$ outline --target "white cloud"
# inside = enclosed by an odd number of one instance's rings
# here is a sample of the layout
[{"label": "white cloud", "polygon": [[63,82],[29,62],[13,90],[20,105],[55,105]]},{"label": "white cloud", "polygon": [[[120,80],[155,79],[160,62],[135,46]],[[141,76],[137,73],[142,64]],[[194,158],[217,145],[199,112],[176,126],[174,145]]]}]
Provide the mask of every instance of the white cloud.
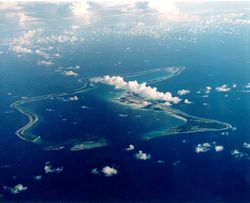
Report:
[{"label": "white cloud", "polygon": [[119,117],[128,117],[128,114],[119,114]]},{"label": "white cloud", "polygon": [[49,39],[55,42],[62,43],[73,43],[79,41],[75,34],[73,33],[65,33],[64,35],[60,35],[52,34]]},{"label": "white cloud", "polygon": [[76,30],[80,29],[80,26],[76,25],[72,25],[71,28],[74,30]]},{"label": "white cloud", "polygon": [[83,106],[82,104],[81,109],[89,109],[89,107],[84,105]]},{"label": "white cloud", "polygon": [[91,15],[91,12],[88,10],[90,6],[89,5],[86,1],[75,1],[73,2],[69,5],[69,9],[70,8],[73,15],[74,16],[78,18],[84,19],[83,20],[87,23],[89,23]]},{"label": "white cloud", "polygon": [[250,89],[250,83],[249,83],[244,87],[248,89],[249,87]]},{"label": "white cloud", "polygon": [[204,143],[202,144],[198,144],[195,149],[196,153],[200,153],[209,151],[211,148],[211,144],[209,143]]},{"label": "white cloud", "polygon": [[38,65],[46,66],[50,66],[54,64],[54,63],[50,61],[40,60],[42,61],[38,61]]},{"label": "white cloud", "polygon": [[216,152],[220,152],[224,150],[224,146],[220,145],[216,145],[216,142],[208,143],[207,141],[206,143],[200,144],[197,145],[195,149],[196,153],[203,153],[208,151],[212,149],[216,150],[214,151]]},{"label": "white cloud", "polygon": [[79,97],[77,96],[72,96],[74,97],[70,97],[69,100],[72,101],[78,101],[79,99]]},{"label": "white cloud", "polygon": [[66,76],[77,76],[79,75],[75,72],[71,70],[69,71],[63,71],[63,73],[62,74]]},{"label": "white cloud", "polygon": [[0,12],[2,9],[2,11],[10,9],[13,10],[20,10],[22,8],[19,4],[18,2],[12,1],[2,1],[4,2],[0,2]]},{"label": "white cloud", "polygon": [[135,149],[134,145],[131,144],[124,150],[129,151],[133,151]]},{"label": "white cloud", "polygon": [[126,82],[124,80],[121,76],[106,76],[102,77],[92,78],[91,81],[97,83],[101,83],[113,86],[117,89],[121,89],[138,95],[148,100],[156,100],[170,102],[175,103],[179,103],[181,98],[175,97],[174,98],[170,92],[165,92],[165,93],[157,91],[157,88],[155,87],[152,88],[145,83],[141,83],[141,84],[136,81],[132,81]]},{"label": "white cloud", "polygon": [[183,90],[178,90],[177,94],[178,92],[178,95],[182,96],[190,93],[190,90],[189,90],[181,89]]},{"label": "white cloud", "polygon": [[7,1],[5,2],[0,2],[0,20],[4,21],[2,22],[7,22],[16,24],[17,27],[19,25],[24,27],[25,23],[35,21],[36,19],[29,14],[25,12],[26,6],[24,5],[20,2],[15,2]]},{"label": "white cloud", "polygon": [[217,91],[220,92],[227,92],[231,90],[231,88],[229,88],[225,83],[224,85],[217,87],[216,88]]},{"label": "white cloud", "polygon": [[231,127],[233,128],[230,130],[235,131],[237,130],[237,127]]},{"label": "white cloud", "polygon": [[17,46],[13,46],[11,49],[12,51],[18,54],[30,54],[34,52],[31,50],[31,49],[23,47],[19,45],[15,45]]},{"label": "white cloud", "polygon": [[171,1],[155,0],[149,0],[149,7],[157,11],[158,11],[157,15],[160,15],[162,21],[163,20],[173,22],[192,22],[197,21],[199,20],[198,16],[190,15],[189,15],[182,11],[176,6],[175,2]]},{"label": "white cloud", "polygon": [[33,53],[32,48],[32,44],[31,42],[33,38],[34,38],[38,31],[36,30],[30,30],[25,32],[19,37],[13,39],[10,44],[9,49],[10,50],[18,54],[29,54]]},{"label": "white cloud", "polygon": [[31,16],[24,13],[19,13],[18,15],[18,19],[19,25],[23,25],[28,22],[31,22],[37,20],[37,19]]},{"label": "white cloud", "polygon": [[34,180],[36,181],[40,181],[42,179],[42,175],[36,175],[38,176],[33,176]]},{"label": "white cloud", "polygon": [[13,187],[4,186],[4,188],[3,186],[4,190],[8,190],[11,194],[19,194],[19,193],[24,191],[28,189],[28,187],[27,187],[22,184],[19,184]]},{"label": "white cloud", "polygon": [[80,66],[78,65],[74,66],[60,67],[57,69],[61,70],[75,70],[80,69]]},{"label": "white cloud", "polygon": [[84,109],[89,109],[89,107],[85,105],[82,105],[81,108]]},{"label": "white cloud", "polygon": [[233,83],[232,86],[232,88],[237,88],[238,85],[235,83]]},{"label": "white cloud", "polygon": [[244,148],[250,149],[250,143],[248,143],[244,142],[243,145]]},{"label": "white cloud", "polygon": [[164,160],[158,160],[157,163],[162,164],[166,163],[165,162]]},{"label": "white cloud", "polygon": [[98,169],[96,168],[95,168],[91,170],[91,173],[95,175],[98,175],[100,173]]},{"label": "white cloud", "polygon": [[63,167],[61,167],[53,168],[51,164],[49,163],[51,162],[46,162],[45,167],[44,165],[44,169],[45,173],[61,173],[63,171]]},{"label": "white cloud", "polygon": [[205,94],[207,95],[211,92],[212,88],[213,87],[207,86],[205,89]]},{"label": "white cloud", "polygon": [[184,102],[186,104],[192,104],[192,102],[187,99],[185,99]]},{"label": "white cloud", "polygon": [[[223,31],[222,24],[236,25],[243,24],[249,25],[250,21],[246,11],[240,9],[234,13],[230,12],[221,14],[220,10],[212,12],[208,8],[204,7],[200,10],[197,8],[190,8],[185,5],[183,7],[179,2],[160,0],[132,0],[123,1],[119,0],[92,0],[88,1],[84,0],[70,1],[57,1],[53,0],[44,3],[45,5],[50,3],[48,12],[41,12],[38,8],[36,12],[31,12],[30,8],[35,8],[36,3],[32,2],[33,4],[15,2],[1,3],[0,8],[2,13],[5,12],[0,17],[3,18],[8,15],[12,16],[17,23],[23,23],[38,19],[38,26],[40,22],[49,25],[53,26],[53,22],[65,22],[65,25],[73,25],[71,31],[77,30],[82,23],[92,23],[96,26],[89,30],[96,35],[98,31],[102,34],[107,34],[112,32],[123,33],[129,35],[142,35],[154,38],[169,37],[168,32],[173,30],[175,32],[174,26],[177,22],[179,26],[181,22],[186,32],[193,32],[191,33],[203,32],[209,29],[213,29],[217,31]],[[119,27],[122,25],[122,29],[118,28],[119,30],[109,28],[110,23]],[[41,1],[37,6],[44,6],[41,8],[46,8]],[[45,17],[52,20],[44,21]],[[11,13],[5,13],[6,10],[11,11]],[[230,32],[237,29],[230,28]],[[65,39],[59,39],[59,41],[65,41]],[[7,19],[2,22],[8,22]],[[186,40],[186,37],[181,37],[185,40]]]},{"label": "white cloud", "polygon": [[17,194],[28,189],[29,188],[21,184],[19,184],[10,189],[10,192],[13,194]]},{"label": "white cloud", "polygon": [[49,59],[50,58],[49,54],[45,53],[45,52],[38,49],[36,49],[34,53],[39,56],[44,58]]},{"label": "white cloud", "polygon": [[225,150],[224,149],[224,147],[220,145],[216,145],[218,146],[215,146],[215,151],[218,152]]},{"label": "white cloud", "polygon": [[149,154],[147,154],[140,150],[139,152],[135,154],[136,159],[141,160],[146,160],[151,159],[151,155]]},{"label": "white cloud", "polygon": [[221,132],[221,135],[226,136],[230,135],[229,134],[229,132]]},{"label": "white cloud", "polygon": [[231,153],[235,158],[240,159],[245,157],[248,155],[245,153],[243,153],[236,149],[232,151],[231,152]]},{"label": "white cloud", "polygon": [[102,168],[102,170],[103,174],[107,177],[110,177],[114,175],[118,174],[118,170],[112,167],[106,166]]}]

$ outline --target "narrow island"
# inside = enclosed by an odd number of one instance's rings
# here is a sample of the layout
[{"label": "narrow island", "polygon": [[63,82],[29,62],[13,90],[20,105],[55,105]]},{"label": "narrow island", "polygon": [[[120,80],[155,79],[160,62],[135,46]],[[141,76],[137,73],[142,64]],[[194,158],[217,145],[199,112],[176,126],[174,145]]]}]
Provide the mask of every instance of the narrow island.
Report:
[{"label": "narrow island", "polygon": [[[162,102],[158,101],[147,101],[138,95],[124,91],[120,91],[113,97],[107,98],[112,102],[118,103],[121,105],[125,105],[130,108],[140,109],[146,111],[163,112],[182,121],[180,125],[165,129],[152,131],[144,134],[141,139],[144,140],[149,140],[157,137],[185,133],[189,133],[211,131],[224,131],[233,128],[230,124],[224,122],[203,118],[201,118],[189,115]],[[10,106],[15,109],[28,118],[28,123],[16,131],[16,135],[23,140],[39,144],[46,150],[58,150],[65,149],[65,146],[61,144],[56,145],[52,145],[43,140],[42,135],[34,135],[32,132],[32,128],[39,124],[39,117],[33,112],[24,108],[23,105],[29,103],[66,96],[78,94],[83,94],[88,91],[98,88],[98,84],[93,83],[90,78],[78,80],[82,83],[81,87],[71,91],[46,95],[24,99],[14,102]],[[147,82],[147,84],[152,84],[166,80],[177,76],[185,70],[185,67],[163,67],[129,74],[122,76],[128,80],[135,80],[143,82]],[[86,140],[78,141],[76,144],[74,141],[68,149],[72,151],[76,151],[101,147],[108,146],[109,144],[108,140],[101,138],[98,140]]]}]

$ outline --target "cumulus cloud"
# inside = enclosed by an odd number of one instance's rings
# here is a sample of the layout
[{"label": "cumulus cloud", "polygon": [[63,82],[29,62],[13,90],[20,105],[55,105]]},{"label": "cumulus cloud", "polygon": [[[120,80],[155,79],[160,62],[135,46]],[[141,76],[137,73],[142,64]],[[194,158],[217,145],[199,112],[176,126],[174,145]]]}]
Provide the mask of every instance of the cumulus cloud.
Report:
[{"label": "cumulus cloud", "polygon": [[128,117],[128,114],[119,114],[119,117]]},{"label": "cumulus cloud", "polygon": [[62,74],[66,76],[78,76],[78,73],[75,72],[71,70],[69,71],[63,71],[63,73]]},{"label": "cumulus cloud", "polygon": [[50,36],[50,40],[55,41],[53,42],[64,43],[70,43],[74,44],[73,43],[78,41],[78,39],[75,35],[74,33],[66,33],[63,35],[59,35],[53,34]]},{"label": "cumulus cloud", "polygon": [[[0,5],[0,18],[5,20],[2,22],[10,22],[5,19],[13,18],[18,23],[34,21],[30,18],[36,18],[39,26],[39,22],[46,23],[46,25],[54,26],[54,22],[65,22],[65,26],[77,24],[76,26],[69,28],[73,31],[79,29],[78,25],[93,23],[94,24],[93,29],[88,29],[95,34],[99,31],[102,34],[107,34],[113,32],[131,35],[142,35],[154,38],[167,37],[167,32],[175,31],[174,27],[177,23],[185,29],[185,32],[193,32],[191,33],[203,32],[208,29],[217,27],[225,24],[234,25],[245,24],[249,25],[250,21],[245,8],[234,13],[231,10],[229,13],[221,14],[220,10],[212,12],[208,10],[212,8],[202,8],[200,11],[192,6],[181,5],[180,3],[174,1],[154,0],[128,0],[124,1],[118,0],[102,0],[78,1],[67,1],[58,3],[57,1],[50,1],[42,3],[33,2],[25,3],[8,3]],[[36,9],[36,5],[37,4],[43,9]],[[110,24],[113,26],[119,29],[111,29]],[[48,20],[45,21],[46,18],[55,20],[52,21]],[[232,28],[229,32],[237,30]],[[6,10],[11,11],[11,13],[6,13]],[[35,12],[29,8],[35,8]],[[11,16],[13,17],[6,18],[6,16]]]},{"label": "cumulus cloud", "polygon": [[8,21],[10,23],[14,23],[17,27],[18,25],[21,26],[23,29],[23,26],[30,22],[34,23],[38,19],[31,15],[35,13],[33,13],[28,11],[30,9],[27,9],[26,4],[23,2],[17,1],[13,2],[9,1],[4,1],[6,2],[0,2],[0,20],[4,21]]},{"label": "cumulus cloud", "polygon": [[229,132],[221,132],[221,135],[226,136],[230,135],[229,134]]},{"label": "cumulus cloud", "polygon": [[76,30],[80,29],[80,26],[76,25],[72,25],[71,28],[74,30]]},{"label": "cumulus cloud", "polygon": [[102,168],[102,173],[103,171],[104,176],[109,177],[114,176],[112,175],[117,175],[118,174],[118,170],[114,168],[109,166],[106,166]]},{"label": "cumulus cloud", "polygon": [[18,19],[19,25],[23,25],[22,26],[26,24],[24,23],[36,21],[37,19],[31,16],[24,13],[19,13],[18,15]]},{"label": "cumulus cloud", "polygon": [[244,148],[249,149],[250,149],[250,143],[248,143],[244,142],[243,145]]},{"label": "cumulus cloud", "polygon": [[231,127],[233,128],[230,130],[235,131],[237,130],[237,127]]},{"label": "cumulus cloud", "polygon": [[25,32],[19,37],[13,39],[10,44],[9,49],[11,51],[18,54],[29,54],[33,53],[32,48],[32,43],[31,43],[33,39],[37,33],[39,31],[35,30],[30,30]]},{"label": "cumulus cloud", "polygon": [[238,85],[235,83],[233,83],[232,86],[232,88],[237,88]]},{"label": "cumulus cloud", "polygon": [[224,147],[220,145],[216,145],[218,146],[215,146],[215,151],[218,152],[225,150],[224,149]]},{"label": "cumulus cloud", "polygon": [[31,49],[23,47],[19,45],[17,45],[12,47],[11,46],[11,50],[16,53],[21,54],[29,54],[34,52],[31,50]]},{"label": "cumulus cloud", "polygon": [[38,176],[33,176],[33,179],[36,181],[40,181],[42,179],[42,175],[36,175]]},{"label": "cumulus cloud", "polygon": [[196,153],[201,153],[209,151],[211,148],[211,144],[207,143],[202,143],[204,144],[198,144],[195,149]]},{"label": "cumulus cloud", "polygon": [[79,99],[79,97],[77,96],[72,96],[74,97],[70,97],[69,100],[72,101],[78,101]]},{"label": "cumulus cloud", "polygon": [[22,8],[19,4],[18,2],[12,1],[2,1],[4,2],[0,2],[0,11],[9,10],[7,9],[16,10],[20,10]]},{"label": "cumulus cloud", "polygon": [[199,19],[197,16],[193,15],[189,15],[182,11],[176,6],[175,2],[171,1],[155,0],[149,0],[149,7],[158,11],[158,16],[159,14],[161,15],[161,19],[164,20],[172,22],[191,22],[198,21]]},{"label": "cumulus cloud", "polygon": [[157,163],[162,164],[166,163],[165,162],[164,160],[158,160]]},{"label": "cumulus cloud", "polygon": [[78,18],[84,19],[83,20],[87,23],[89,23],[91,15],[91,12],[89,10],[90,6],[89,5],[86,1],[76,1],[72,2],[69,6],[69,8],[70,8],[73,15],[74,16]]},{"label": "cumulus cloud", "polygon": [[141,160],[147,160],[151,159],[151,155],[149,154],[144,153],[141,149],[139,152],[135,154],[136,159]]},{"label": "cumulus cloud", "polygon": [[175,104],[180,102],[180,98],[179,97],[175,97],[169,92],[159,92],[156,87],[151,87],[149,86],[145,83],[141,83],[141,84],[136,81],[131,81],[127,82],[120,76],[103,76],[105,77],[100,77],[92,78],[91,81],[95,83],[101,83],[113,86],[117,89],[121,89],[135,94],[147,100],[156,100],[170,102],[175,103]]},{"label": "cumulus cloud", "polygon": [[18,194],[22,192],[27,190],[28,188],[29,187],[22,185],[24,184],[19,184],[13,187],[3,186],[4,190],[8,190],[11,194]]},{"label": "cumulus cloud", "polygon": [[231,90],[231,88],[226,85],[225,83],[224,85],[216,87],[216,90],[219,92],[227,92]]},{"label": "cumulus cloud", "polygon": [[249,83],[244,87],[248,89],[250,88],[250,83]]},{"label": "cumulus cloud", "polygon": [[213,87],[207,86],[205,89],[205,94],[207,94],[207,95],[211,92],[212,88]]},{"label": "cumulus cloud", "polygon": [[189,90],[181,89],[183,90],[178,90],[177,94],[178,92],[178,95],[182,96],[190,93],[190,90]]},{"label": "cumulus cloud", "polygon": [[41,57],[48,59],[50,58],[49,54],[45,53],[45,52],[38,49],[37,48],[34,52],[35,54]]},{"label": "cumulus cloud", "polygon": [[63,167],[61,167],[53,168],[51,164],[49,163],[51,162],[46,162],[45,167],[44,165],[44,169],[45,173],[61,173],[63,171]]},{"label": "cumulus cloud", "polygon": [[100,173],[98,169],[96,168],[95,168],[91,170],[91,174],[98,175]]},{"label": "cumulus cloud", "polygon": [[184,102],[186,104],[192,104],[192,102],[187,99],[185,99]]},{"label": "cumulus cloud", "polygon": [[220,152],[224,150],[224,146],[220,145],[216,145],[216,142],[208,143],[207,141],[206,143],[200,144],[197,145],[195,149],[196,153],[202,153],[212,150],[210,149],[214,149],[216,153],[217,152]]},{"label": "cumulus cloud", "polygon": [[135,149],[134,145],[131,144],[124,150],[129,151],[133,151]]},{"label": "cumulus cloud", "polygon": [[81,109],[89,109],[89,107],[85,105],[83,105],[82,104]]},{"label": "cumulus cloud", "polygon": [[[72,31],[66,31],[62,34],[49,33],[44,29],[33,29],[21,32],[20,32],[19,36],[14,37],[7,42],[6,42],[9,46],[8,50],[20,56],[33,54],[37,56],[37,65],[48,66],[53,65],[52,59],[62,57],[61,53],[62,49],[61,50],[60,44],[73,44],[76,42],[80,43],[84,40],[83,37],[79,37]],[[78,69],[81,67],[77,65],[76,66],[64,67],[65,69],[62,67],[58,68],[61,70],[69,70]]]},{"label": "cumulus cloud", "polygon": [[70,66],[64,67],[60,67],[57,69],[63,69],[66,70],[64,69],[69,70],[73,70],[80,69],[80,66],[78,65],[74,66]]},{"label": "cumulus cloud", "polygon": [[50,61],[40,60],[42,61],[38,61],[38,65],[45,66],[50,66],[54,64],[54,63]]},{"label": "cumulus cloud", "polygon": [[[76,96],[66,97],[68,98],[61,97],[57,97],[57,99],[63,101],[63,102],[74,101],[78,101],[79,99],[79,97],[75,95]],[[86,108],[88,107],[84,107],[84,106],[81,108]]]},{"label": "cumulus cloud", "polygon": [[246,155],[248,154],[238,151],[240,150],[236,149],[231,151],[231,155],[235,157],[237,159],[241,159],[248,156]]}]

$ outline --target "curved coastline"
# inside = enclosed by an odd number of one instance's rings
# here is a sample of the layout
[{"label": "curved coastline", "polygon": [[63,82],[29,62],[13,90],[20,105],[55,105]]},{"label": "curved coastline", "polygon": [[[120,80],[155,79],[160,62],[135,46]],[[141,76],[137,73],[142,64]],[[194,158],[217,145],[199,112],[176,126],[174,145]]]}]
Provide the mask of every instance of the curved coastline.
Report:
[{"label": "curved coastline", "polygon": [[[211,131],[223,131],[233,128],[230,124],[223,122],[209,119],[201,118],[189,115],[179,110],[161,105],[162,104],[154,104],[146,106],[140,105],[141,99],[136,97],[132,98],[132,100],[130,96],[122,96],[118,98],[111,98],[113,102],[117,102],[123,105],[126,105],[132,108],[155,111],[157,112],[162,111],[169,115],[174,117],[183,121],[183,124],[172,128],[160,131],[157,131],[157,133],[149,133],[144,135],[143,139],[148,140],[156,137],[170,135],[186,133],[200,132]],[[29,122],[15,132],[16,135],[23,140],[39,144],[43,143],[41,136],[30,134],[26,132],[32,128],[33,126],[39,122],[38,116],[34,113],[30,111],[23,109],[21,105],[28,103],[41,100],[52,99],[56,97],[68,96],[86,91],[97,87],[92,85],[88,78],[82,79],[81,80],[84,84],[84,85],[74,90],[67,92],[57,93],[29,98],[25,99],[19,100],[9,105],[27,117]],[[182,73],[185,67],[169,67],[174,69],[169,71],[169,75],[150,80],[146,83],[150,84],[162,81],[176,76]],[[168,67],[163,68],[159,68],[155,70],[143,71],[137,73],[131,74],[127,74],[126,77],[133,76],[131,77],[138,75],[149,74],[153,71],[165,71]],[[55,150],[64,149],[64,147],[52,146],[46,146],[45,149]],[[83,148],[88,149],[86,146]]]},{"label": "curved coastline", "polygon": [[11,104],[10,107],[15,109],[27,117],[28,117],[28,123],[24,125],[24,126],[17,130],[16,130],[15,134],[21,139],[27,141],[35,143],[41,143],[42,141],[41,137],[37,135],[30,134],[26,134],[26,132],[34,126],[39,120],[38,116],[32,112],[22,109],[24,108],[19,107],[24,104],[32,102],[37,101],[55,98],[55,97],[68,96],[74,94],[79,93],[85,90],[90,90],[88,89],[93,88],[89,86],[89,83],[85,83],[83,86],[74,90],[69,92],[57,93],[46,95],[28,98],[26,99],[19,100]]},{"label": "curved coastline", "polygon": [[123,95],[123,96],[117,98],[113,98],[112,100],[123,105],[129,106],[132,108],[144,110],[148,110],[156,112],[164,112],[169,115],[183,121],[183,124],[181,124],[176,127],[174,127],[167,129],[155,131],[144,134],[144,135],[143,139],[148,140],[157,137],[169,135],[199,132],[223,131],[228,130],[232,128],[231,124],[225,122],[204,118],[196,117],[183,112],[177,109],[172,108],[163,104],[159,104],[155,103],[151,104],[145,106],[143,103],[144,100],[143,100],[139,97],[127,95]]}]

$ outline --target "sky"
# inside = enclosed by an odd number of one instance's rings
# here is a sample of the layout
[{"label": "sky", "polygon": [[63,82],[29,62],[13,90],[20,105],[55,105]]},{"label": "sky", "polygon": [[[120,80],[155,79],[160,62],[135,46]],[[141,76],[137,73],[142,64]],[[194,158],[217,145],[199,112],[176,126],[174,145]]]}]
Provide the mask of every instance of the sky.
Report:
[{"label": "sky", "polygon": [[215,7],[214,15],[209,17],[219,18],[224,15],[222,20],[226,23],[233,19],[241,20],[241,23],[249,23],[249,16],[247,16],[247,12],[249,12],[249,2],[244,2],[244,6],[237,6],[235,2],[220,3],[221,9],[225,8],[224,12],[219,11],[218,7],[218,3],[201,1],[198,3],[194,1],[177,2],[171,1],[154,0],[144,1],[134,1],[130,0],[126,1],[109,1],[97,0],[93,1],[42,1],[36,2],[32,1],[10,2],[0,2],[0,24],[12,24],[21,27],[26,27],[29,25],[38,26],[53,24],[53,22],[58,22],[62,20],[66,23],[72,23],[72,21],[79,25],[100,24],[125,24],[125,20],[127,24],[136,23],[140,26],[144,24],[151,24],[156,22],[162,24],[190,22],[199,22],[205,20],[205,15],[210,12],[209,7]]},{"label": "sky", "polygon": [[[30,55],[37,57],[37,64],[41,66],[53,66],[55,59],[60,58],[66,45],[71,45],[75,46],[88,41],[97,41],[102,37],[114,36],[137,37],[145,37],[153,39],[159,39],[174,38],[182,40],[191,40],[195,42],[195,37],[200,33],[209,32],[235,34],[239,31],[239,26],[243,26],[249,27],[250,23],[250,2],[224,2],[186,1],[185,2],[156,0],[141,1],[139,0],[117,1],[89,0],[91,1],[41,1],[37,2],[33,1],[0,1],[0,28],[2,31],[0,34],[0,54],[9,53],[17,55],[18,57]],[[73,70],[67,70],[72,71],[65,74],[74,76]],[[191,33],[192,37],[187,38]]]}]

